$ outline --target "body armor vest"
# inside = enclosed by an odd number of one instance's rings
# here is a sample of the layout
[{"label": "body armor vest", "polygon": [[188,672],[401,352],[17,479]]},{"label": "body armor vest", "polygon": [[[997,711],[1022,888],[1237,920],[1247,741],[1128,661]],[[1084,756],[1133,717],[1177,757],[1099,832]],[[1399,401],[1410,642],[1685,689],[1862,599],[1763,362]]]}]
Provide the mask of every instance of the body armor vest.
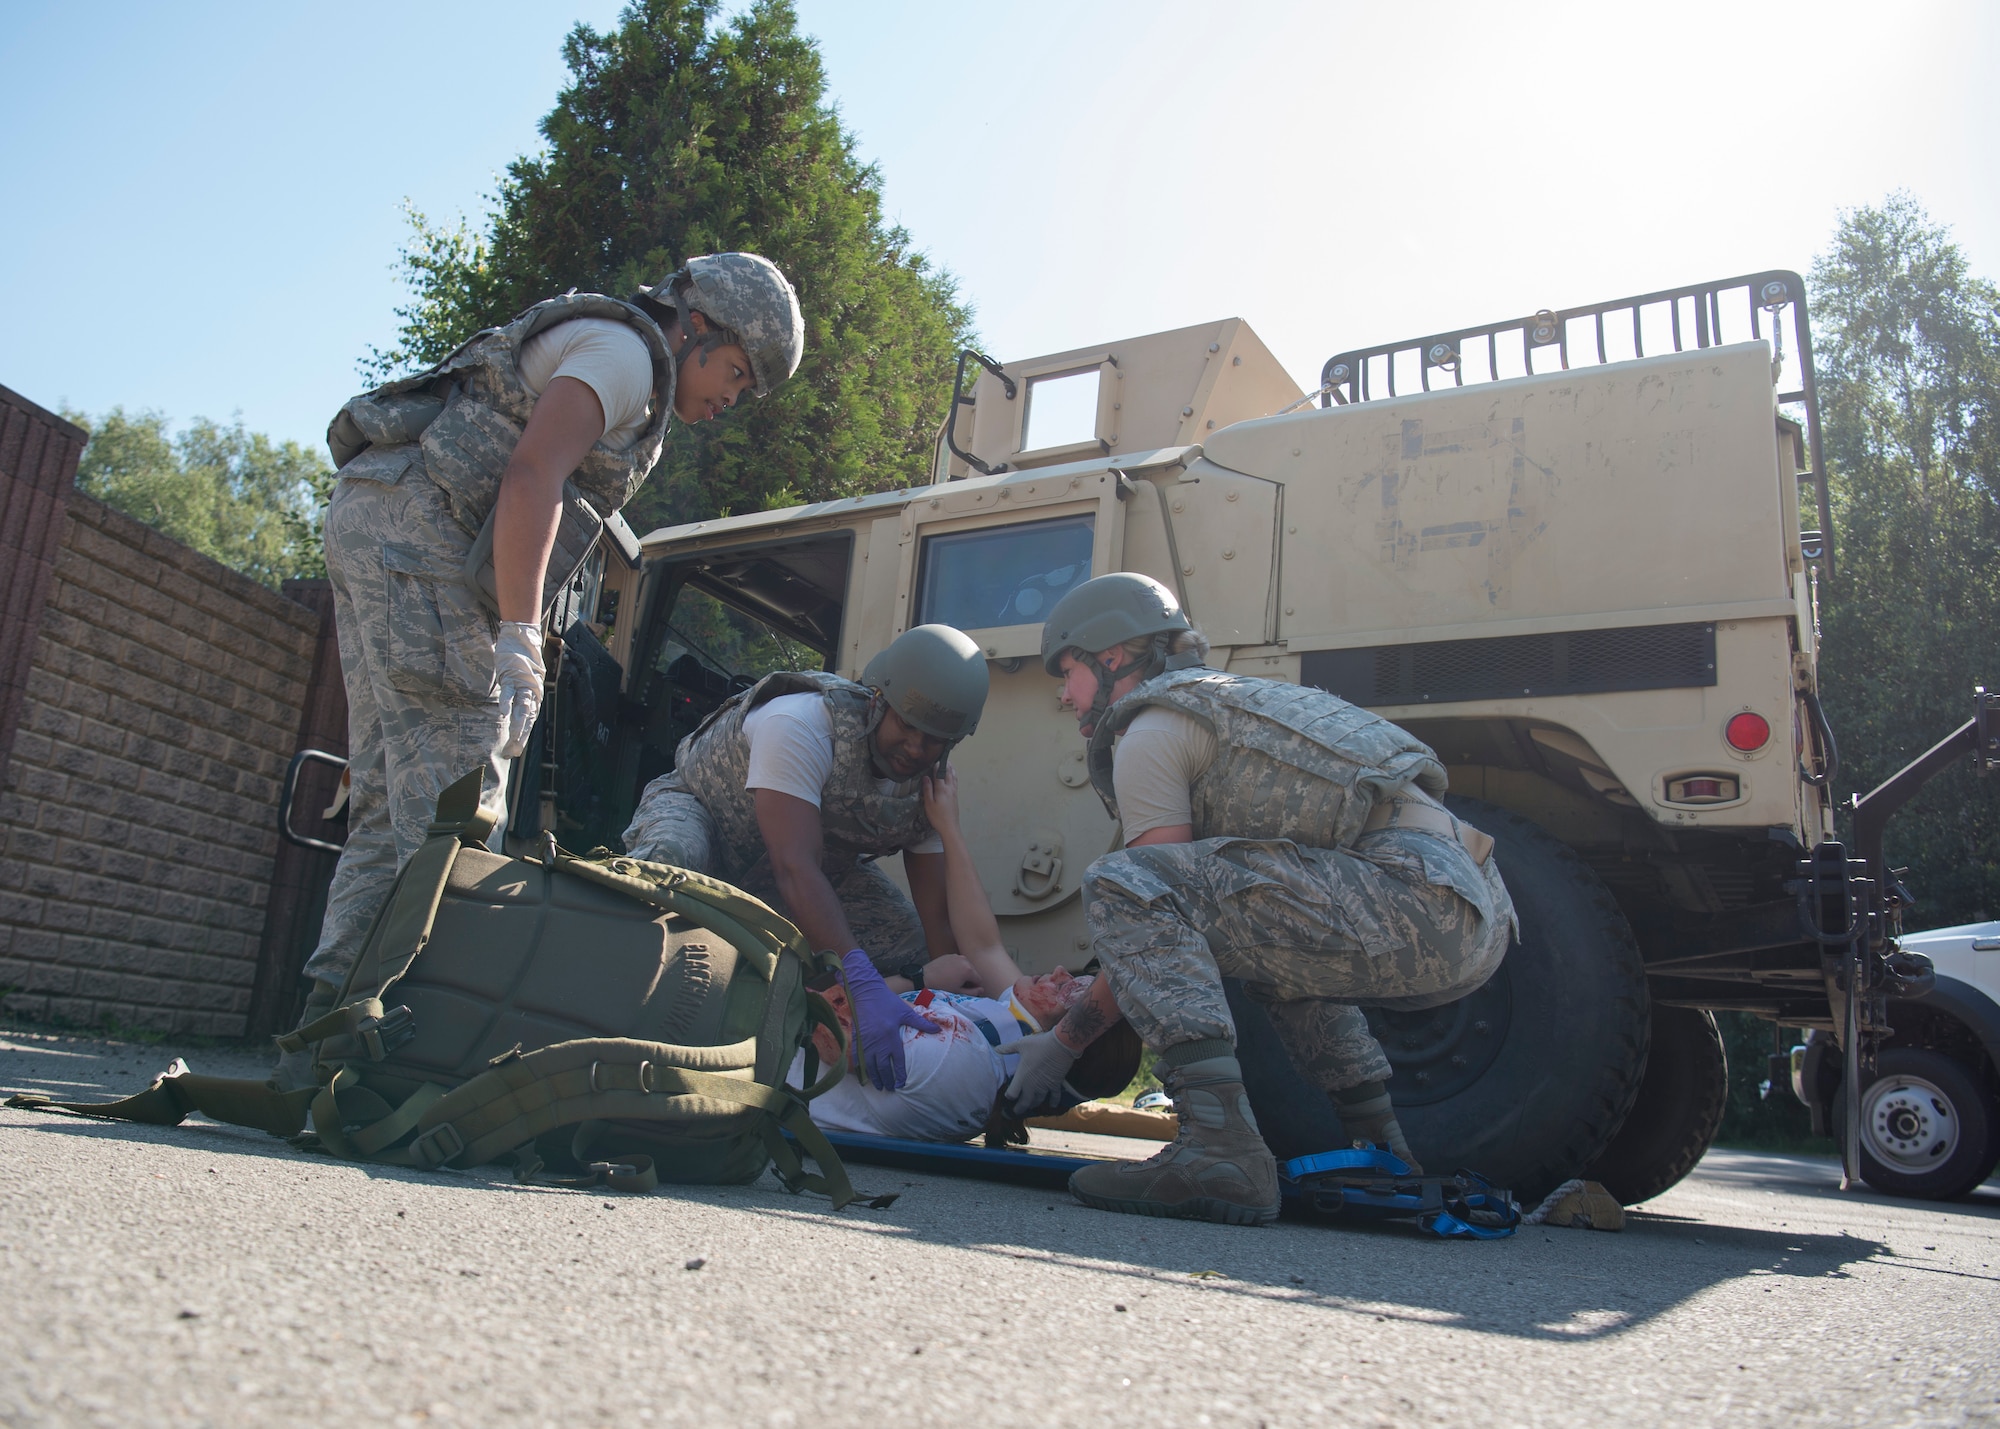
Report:
[{"label": "body armor vest", "polygon": [[746,715],[774,698],[797,693],[818,693],[827,704],[832,729],[834,764],[821,796],[820,815],[826,868],[830,872],[851,867],[857,860],[885,856],[926,840],[933,833],[923,809],[919,779],[884,793],[870,757],[870,737],[882,715],[870,689],[828,673],[776,673],[724,703],[678,745],[674,775],[679,784],[699,799],[715,820],[721,875],[734,882],[766,856],[755,814],[753,793],[745,787],[749,763],[749,741],[742,730]]},{"label": "body armor vest", "polygon": [[1314,687],[1195,668],[1165,673],[1143,683],[1113,705],[1090,739],[1089,764],[1093,785],[1116,817],[1112,772],[1113,741],[1145,707],[1160,706],[1185,713],[1210,728],[1217,738],[1216,758],[1191,786],[1193,838],[1228,837],[1289,840],[1308,847],[1333,848],[1353,844],[1373,807],[1414,786],[1435,796],[1447,789],[1446,771],[1430,749],[1398,726]]},{"label": "body armor vest", "polygon": [[632,327],[646,343],[653,364],[654,402],[647,425],[629,448],[618,452],[596,442],[569,479],[599,516],[609,516],[630,499],[659,457],[672,414],[677,371],[660,327],[637,306],[598,294],[571,294],[536,304],[506,326],[481,331],[442,362],[420,374],[383,385],[348,401],[329,424],[328,444],[337,465],[344,466],[366,449],[419,442],[426,472],[450,497],[455,519],[470,533],[478,533],[489,515],[510,458],[538,398],[521,376],[518,355],[528,340],[559,322],[586,317],[615,319]]}]

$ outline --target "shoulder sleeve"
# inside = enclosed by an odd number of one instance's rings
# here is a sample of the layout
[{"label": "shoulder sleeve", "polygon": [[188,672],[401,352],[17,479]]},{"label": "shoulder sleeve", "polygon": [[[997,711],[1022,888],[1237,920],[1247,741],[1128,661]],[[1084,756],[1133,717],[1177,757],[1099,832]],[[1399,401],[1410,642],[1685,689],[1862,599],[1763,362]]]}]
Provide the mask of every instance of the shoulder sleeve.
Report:
[{"label": "shoulder sleeve", "polygon": [[653,387],[651,357],[643,339],[625,323],[606,318],[586,317],[555,324],[529,341],[522,349],[520,363],[523,379],[539,395],[556,376],[568,376],[589,385],[601,403],[605,418],[604,444],[616,450],[628,447],[644,427]]},{"label": "shoulder sleeve", "polygon": [[767,788],[799,798],[817,807],[821,806],[824,787],[832,772],[834,755],[831,723],[823,699],[815,693],[802,693],[775,698],[745,718],[744,731],[750,747],[745,788]]},{"label": "shoulder sleeve", "polygon": [[1124,837],[1129,841],[1155,829],[1193,823],[1191,785],[1212,762],[1217,748],[1214,733],[1195,719],[1178,711],[1155,706],[1145,709],[1131,722],[1115,749],[1113,771],[1114,790],[1123,822]]}]

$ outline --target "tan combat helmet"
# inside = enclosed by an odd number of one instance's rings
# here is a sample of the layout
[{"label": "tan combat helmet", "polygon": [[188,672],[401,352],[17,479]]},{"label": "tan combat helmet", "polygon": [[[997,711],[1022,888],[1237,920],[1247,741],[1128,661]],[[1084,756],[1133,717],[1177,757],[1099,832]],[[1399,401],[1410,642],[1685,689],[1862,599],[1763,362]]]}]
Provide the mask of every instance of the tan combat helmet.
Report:
[{"label": "tan combat helmet", "polygon": [[683,267],[658,284],[639,290],[656,302],[676,308],[684,331],[692,331],[687,321],[690,311],[702,313],[719,331],[703,342],[718,345],[732,342],[745,348],[752,370],[754,396],[762,398],[796,371],[803,353],[803,318],[794,287],[774,263],[758,255],[738,251],[689,258]]},{"label": "tan combat helmet", "polygon": [[973,734],[989,693],[990,679],[986,661],[977,643],[960,630],[944,624],[923,624],[904,632],[869,661],[859,682],[880,692],[906,723],[935,737],[955,743]]}]

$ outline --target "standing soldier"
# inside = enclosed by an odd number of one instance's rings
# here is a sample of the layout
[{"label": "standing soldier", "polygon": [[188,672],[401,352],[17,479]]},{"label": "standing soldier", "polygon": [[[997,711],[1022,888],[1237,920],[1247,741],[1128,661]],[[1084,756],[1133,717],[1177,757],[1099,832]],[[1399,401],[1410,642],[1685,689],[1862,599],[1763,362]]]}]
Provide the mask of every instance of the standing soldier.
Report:
[{"label": "standing soldier", "polygon": [[[473,768],[483,768],[483,804],[502,810],[506,762],[522,753],[541,704],[545,676],[542,625],[554,597],[573,576],[605,519],[629,500],[660,455],[671,417],[694,423],[716,417],[749,392],[761,397],[797,370],[804,328],[793,286],[769,260],[745,252],[701,256],[629,301],[576,292],[537,304],[503,327],[482,331],[436,367],[350,399],[330,424],[328,439],[340,477],[326,515],[325,540],[349,714],[351,788],[348,838],[334,875],[319,943],[304,969],[314,981],[304,1020],[328,1011],[403,863],[421,842],[440,790]],[[280,1059],[276,1074],[282,1085],[303,1080],[311,1053]]]},{"label": "standing soldier", "polygon": [[[868,1076],[878,1087],[902,1087],[907,1070],[898,1026],[936,1030],[887,989],[883,974],[920,980],[926,960],[956,951],[948,913],[942,844],[924,814],[921,780],[959,741],[973,734],[989,690],[985,657],[972,638],[949,626],[930,623],[905,631],[866,665],[859,684],[825,672],[774,673],[723,704],[679,744],[673,770],[648,785],[623,840],[633,856],[708,872],[771,902],[818,950],[843,951]],[[905,897],[873,863],[897,851],[902,854],[912,897]]]},{"label": "standing soldier", "polygon": [[1202,665],[1208,649],[1164,585],[1126,572],[1088,580],[1059,600],[1042,632],[1042,656],[1087,740],[1091,780],[1123,827],[1127,844],[1087,869],[1084,892],[1094,952],[1106,973],[1053,1030],[1022,1041],[1020,1069],[1009,1090],[1017,1108],[1039,1105],[1090,1041],[1123,1015],[1157,1054],[1181,1121],[1179,1139],[1149,1161],[1085,1167],[1069,1183],[1080,1200],[1102,1209],[1259,1225],[1277,1216],[1280,1199],[1276,1167],[1250,1109],[1221,978],[1239,977],[1268,1009],[1294,1064],[1333,1099],[1351,1136],[1385,1145],[1414,1166],[1384,1084],[1392,1072],[1359,1007],[1427,1008],[1471,993],[1495,971],[1509,946],[1515,914],[1485,837],[1438,804],[1447,776],[1432,751],[1395,725],[1315,688],[1224,673]]}]

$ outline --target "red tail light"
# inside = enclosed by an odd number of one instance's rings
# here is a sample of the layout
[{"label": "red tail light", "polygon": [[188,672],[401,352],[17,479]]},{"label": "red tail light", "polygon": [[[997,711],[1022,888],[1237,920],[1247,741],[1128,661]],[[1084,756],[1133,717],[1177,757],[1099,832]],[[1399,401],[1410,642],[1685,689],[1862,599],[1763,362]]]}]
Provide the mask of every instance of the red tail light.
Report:
[{"label": "red tail light", "polygon": [[1747,711],[1736,714],[1728,722],[1725,729],[1725,738],[1730,747],[1740,752],[1751,753],[1761,749],[1769,742],[1771,731],[1768,721],[1760,715]]}]

